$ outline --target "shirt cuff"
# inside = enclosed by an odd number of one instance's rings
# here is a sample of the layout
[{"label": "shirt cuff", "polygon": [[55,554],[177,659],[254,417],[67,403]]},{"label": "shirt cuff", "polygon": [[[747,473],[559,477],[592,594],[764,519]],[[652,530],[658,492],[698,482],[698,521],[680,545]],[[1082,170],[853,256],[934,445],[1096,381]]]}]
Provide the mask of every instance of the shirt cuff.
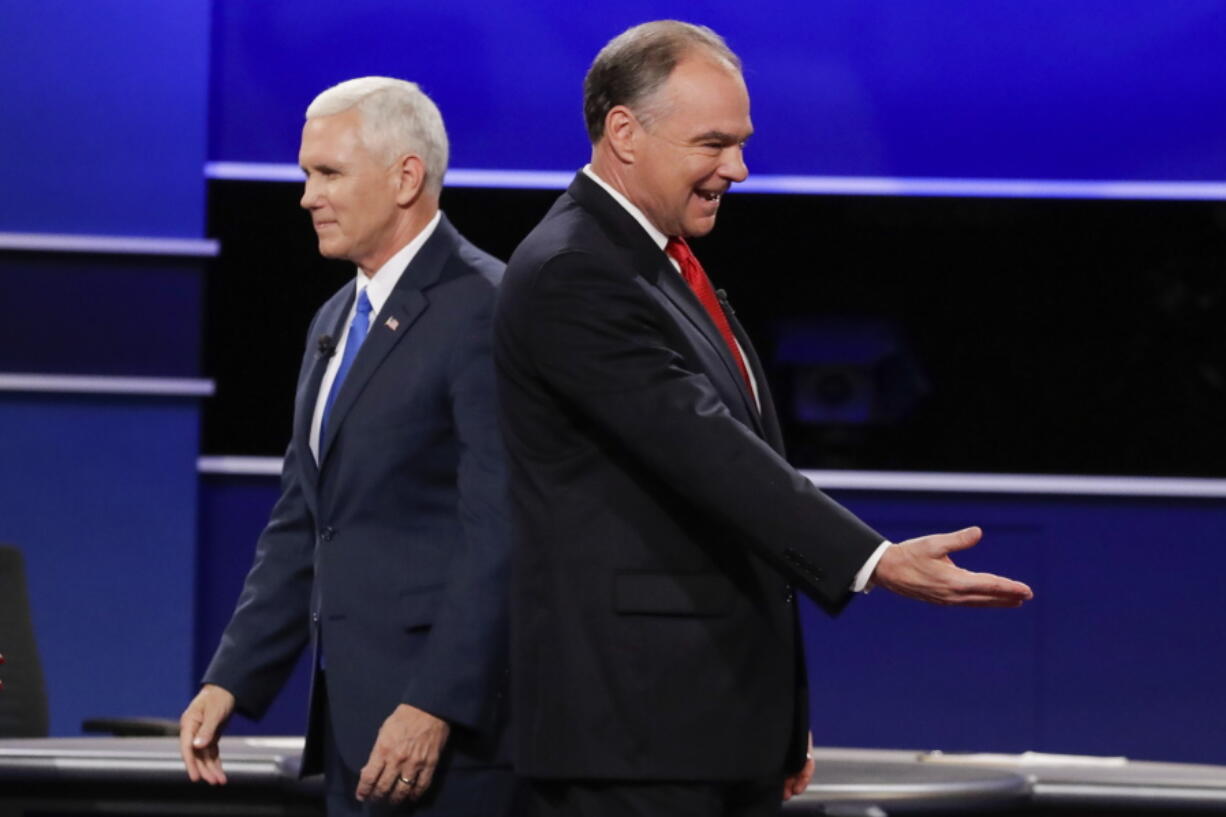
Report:
[{"label": "shirt cuff", "polygon": [[882,542],[857,573],[851,585],[852,592],[861,593],[868,593],[873,587],[871,580],[878,563],[886,551],[893,543],[887,540]]}]

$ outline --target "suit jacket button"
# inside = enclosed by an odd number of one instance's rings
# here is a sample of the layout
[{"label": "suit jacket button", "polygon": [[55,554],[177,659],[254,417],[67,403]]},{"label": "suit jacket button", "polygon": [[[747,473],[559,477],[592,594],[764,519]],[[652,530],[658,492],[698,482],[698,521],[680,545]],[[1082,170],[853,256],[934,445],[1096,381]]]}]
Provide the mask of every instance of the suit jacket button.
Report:
[{"label": "suit jacket button", "polygon": [[321,539],[326,542],[329,542],[333,540],[335,533],[334,529],[329,526],[322,528],[321,535]]}]

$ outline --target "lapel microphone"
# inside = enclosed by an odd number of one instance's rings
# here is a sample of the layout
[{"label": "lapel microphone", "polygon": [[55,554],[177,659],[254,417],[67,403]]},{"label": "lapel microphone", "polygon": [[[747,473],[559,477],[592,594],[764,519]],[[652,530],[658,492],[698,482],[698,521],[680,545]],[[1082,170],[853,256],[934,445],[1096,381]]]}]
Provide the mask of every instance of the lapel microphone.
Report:
[{"label": "lapel microphone", "polygon": [[331,335],[327,334],[322,334],[317,341],[317,347],[319,356],[326,359],[331,357],[336,352],[336,345]]},{"label": "lapel microphone", "polygon": [[728,300],[726,290],[722,289],[716,289],[716,294],[717,298],[728,313],[735,315],[735,311]]}]

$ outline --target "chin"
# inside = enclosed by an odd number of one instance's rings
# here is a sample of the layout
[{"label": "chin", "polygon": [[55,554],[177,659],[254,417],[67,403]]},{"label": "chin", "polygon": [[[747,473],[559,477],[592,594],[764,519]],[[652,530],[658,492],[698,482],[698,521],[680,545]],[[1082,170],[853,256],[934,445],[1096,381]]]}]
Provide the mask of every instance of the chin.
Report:
[{"label": "chin", "polygon": [[713,217],[708,219],[704,219],[684,225],[685,228],[684,233],[687,237],[694,237],[696,238],[705,236],[713,230],[715,226],[715,220]]},{"label": "chin", "polygon": [[336,243],[320,240],[318,247],[319,252],[322,257],[333,259],[343,258],[344,254],[343,249],[334,245]]}]

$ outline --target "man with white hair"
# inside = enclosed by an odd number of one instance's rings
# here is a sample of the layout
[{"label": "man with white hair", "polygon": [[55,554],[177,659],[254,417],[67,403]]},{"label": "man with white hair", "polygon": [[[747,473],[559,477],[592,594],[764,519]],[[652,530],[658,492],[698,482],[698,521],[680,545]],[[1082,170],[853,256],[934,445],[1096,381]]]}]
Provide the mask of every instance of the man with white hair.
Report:
[{"label": "man with white hair", "polygon": [[329,814],[367,813],[396,805],[415,815],[497,815],[507,812],[514,784],[504,751],[508,551],[503,454],[498,430],[490,339],[493,301],[504,265],[463,239],[438,208],[449,145],[437,107],[412,83],[380,76],[347,81],[321,93],[308,107],[298,160],[306,176],[301,206],[310,213],[322,255],[354,262],[358,272],[313,317],[298,383],[293,432],[283,465],[281,495],[257,544],[255,562],[200,690],[181,717],[181,749],[190,779],[226,783],[217,742],[233,710],[258,718],[267,708],[307,644],[312,644],[314,675],[302,773],[325,771]]}]

